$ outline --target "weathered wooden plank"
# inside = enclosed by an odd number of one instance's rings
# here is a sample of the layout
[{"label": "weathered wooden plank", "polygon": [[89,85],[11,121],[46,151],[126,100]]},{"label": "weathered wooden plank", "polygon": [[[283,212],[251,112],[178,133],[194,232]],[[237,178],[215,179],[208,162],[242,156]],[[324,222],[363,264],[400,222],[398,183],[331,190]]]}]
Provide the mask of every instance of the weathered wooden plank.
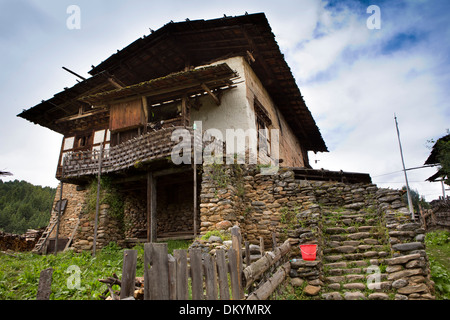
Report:
[{"label": "weathered wooden plank", "polygon": [[110,110],[110,130],[112,131],[135,127],[144,124],[145,122],[141,99],[135,99],[137,100],[122,103],[112,104]]},{"label": "weathered wooden plank", "polygon": [[281,246],[276,248],[273,252],[268,252],[262,257],[245,268],[243,271],[244,287],[247,288],[253,283],[267,270],[274,264],[278,261],[286,254],[290,251],[291,246],[287,239]]},{"label": "weathered wooden plank", "polygon": [[157,198],[156,195],[157,192],[156,187],[156,178],[154,177],[152,172],[148,172],[147,177],[147,241],[152,242],[156,242],[157,237],[156,230],[157,230],[156,211],[157,206],[156,205]]},{"label": "weathered wooden plank", "polygon": [[239,300],[241,299],[240,292],[240,285],[238,277],[237,255],[236,250],[232,248],[228,250],[229,267],[230,279],[232,294],[232,299],[235,300]]},{"label": "weathered wooden plank", "polygon": [[217,271],[215,262],[212,256],[208,254],[204,257],[205,276],[206,290],[206,299],[209,300],[217,300],[218,298],[217,281]]},{"label": "weathered wooden plank", "polygon": [[247,300],[264,300],[268,299],[273,292],[284,280],[290,271],[290,262],[287,262],[279,268],[275,274],[271,277],[262,285],[256,290],[250,294]]},{"label": "weathered wooden plank", "polygon": [[54,270],[50,267],[41,271],[39,281],[37,293],[36,300],[49,300],[51,294],[51,290],[52,276]]},{"label": "weathered wooden plank", "polygon": [[187,254],[187,250],[179,250],[177,249],[173,251],[174,257],[176,261],[176,278],[177,282],[176,286],[177,292],[177,300],[188,300],[188,277]]},{"label": "weathered wooden plank", "polygon": [[264,239],[261,235],[259,240],[260,244],[260,249],[261,257],[264,256],[265,252],[264,241]]},{"label": "weathered wooden plank", "polygon": [[203,300],[203,269],[202,262],[201,249],[194,248],[189,250],[190,260],[190,265],[192,284],[192,300]]},{"label": "weathered wooden plank", "polygon": [[[236,259],[237,275],[238,279],[239,287],[238,287],[240,291],[239,298],[240,299],[244,298],[244,288],[240,285],[242,282],[242,277],[243,265],[241,248],[242,244],[242,240],[240,232],[240,228],[238,226],[234,226],[231,228],[232,242],[232,247],[236,252]],[[235,299],[235,297],[232,298]]]},{"label": "weathered wooden plank", "polygon": [[245,247],[245,253],[246,261],[246,265],[249,266],[250,264],[250,254],[249,241],[245,241],[244,243]]},{"label": "weathered wooden plank", "polygon": [[144,246],[144,271],[145,269],[144,278],[144,299],[157,300],[169,300],[169,281],[168,256],[167,243],[146,243]]},{"label": "weathered wooden plank", "polygon": [[278,244],[277,246],[276,233],[272,233],[272,250],[274,251],[276,247],[277,249]]},{"label": "weathered wooden plank", "polygon": [[230,298],[229,288],[228,283],[228,271],[227,264],[225,258],[225,254],[224,250],[220,249],[216,251],[216,262],[217,266],[218,280],[220,299],[223,300],[229,300]]},{"label": "weathered wooden plank", "polygon": [[175,258],[171,255],[169,253],[168,258],[168,266],[169,286],[169,299],[172,300],[176,300],[177,294],[177,286],[176,275],[177,277],[176,268],[176,262]]},{"label": "weathered wooden plank", "polygon": [[134,296],[135,284],[136,273],[137,257],[137,250],[124,250],[123,266],[122,271],[122,280],[120,296],[121,299],[132,296]]}]

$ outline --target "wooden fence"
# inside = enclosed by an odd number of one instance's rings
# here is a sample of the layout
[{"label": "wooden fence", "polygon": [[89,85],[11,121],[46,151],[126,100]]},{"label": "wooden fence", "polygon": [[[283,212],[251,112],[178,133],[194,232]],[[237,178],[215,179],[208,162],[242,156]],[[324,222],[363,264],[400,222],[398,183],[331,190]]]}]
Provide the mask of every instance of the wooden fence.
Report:
[{"label": "wooden fence", "polygon": [[[168,248],[167,243],[144,243],[144,300],[238,300],[246,299],[253,300],[266,300],[283,281],[290,271],[290,262],[286,261],[291,247],[288,240],[278,247],[274,241],[273,250],[269,252],[264,252],[263,243],[261,240],[261,258],[251,264],[249,257],[250,252],[248,242],[245,243],[247,266],[243,269],[243,259],[239,227],[232,227],[232,246],[229,250],[218,249],[214,256],[209,253],[203,253],[201,249],[195,248],[187,250],[174,250],[173,255],[168,254]],[[107,284],[113,300],[133,300],[136,287],[137,250],[124,250],[124,255],[121,281],[116,276],[98,280]],[[48,300],[51,292],[51,277],[53,269],[49,268],[41,272],[37,299]],[[120,296],[112,289],[112,285],[121,285]]]},{"label": "wooden fence", "polygon": [[[290,271],[290,262],[281,263],[290,251],[290,245],[288,241],[270,252],[266,252],[261,258],[243,269],[243,262],[241,246],[241,238],[238,227],[232,227],[232,247],[228,250],[218,249],[213,257],[210,253],[202,253],[201,249],[194,248],[187,250],[174,250],[173,255],[168,254],[167,243],[144,243],[144,300],[151,300],[239,300],[245,299],[247,290],[247,299],[256,299],[260,300],[267,299],[272,293],[283,281]],[[133,296],[135,285],[135,272],[137,252],[133,250],[125,250],[120,297],[122,299]]]}]

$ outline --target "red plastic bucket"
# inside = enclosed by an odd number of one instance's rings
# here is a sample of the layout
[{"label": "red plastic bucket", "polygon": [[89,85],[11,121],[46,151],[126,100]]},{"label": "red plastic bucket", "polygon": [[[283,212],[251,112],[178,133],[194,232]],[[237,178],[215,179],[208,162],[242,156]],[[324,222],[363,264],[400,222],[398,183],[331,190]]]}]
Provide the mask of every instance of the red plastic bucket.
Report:
[{"label": "red plastic bucket", "polygon": [[302,259],[305,260],[309,261],[313,261],[316,259],[317,245],[313,244],[306,244],[304,245],[300,245],[301,255],[302,253]]}]

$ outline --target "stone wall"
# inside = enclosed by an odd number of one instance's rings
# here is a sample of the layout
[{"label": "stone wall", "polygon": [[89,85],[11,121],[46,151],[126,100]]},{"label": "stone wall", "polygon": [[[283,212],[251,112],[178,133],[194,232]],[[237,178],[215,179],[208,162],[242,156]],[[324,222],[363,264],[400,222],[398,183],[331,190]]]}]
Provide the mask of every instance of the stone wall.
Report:
[{"label": "stone wall", "polygon": [[450,230],[450,199],[447,195],[446,199],[442,198],[430,202],[431,208],[427,210],[424,210],[423,215],[423,219],[425,219],[425,226],[427,230],[439,229]]},{"label": "stone wall", "polygon": [[[99,212],[97,232],[97,236],[96,249],[100,249],[112,242],[116,242],[120,245],[124,239],[122,222],[116,218],[112,218],[109,213],[110,208],[108,204],[101,204],[99,207]],[[95,212],[88,212],[81,215],[80,223],[78,230],[74,237],[72,247],[77,253],[85,250],[92,250],[93,246],[95,223]]]},{"label": "stone wall", "polygon": [[[262,175],[258,166],[217,166],[204,167],[201,194],[201,234],[216,229],[228,228],[238,223],[245,240],[257,244],[261,235],[270,246],[272,232],[280,243],[288,238],[293,248],[290,275],[295,286],[301,286],[306,294],[316,298],[329,299],[433,299],[433,286],[424,244],[424,230],[419,223],[412,223],[407,210],[401,199],[401,191],[380,188],[373,184],[349,184],[332,181],[309,181],[296,179],[294,171],[284,167],[273,175]],[[303,261],[298,245],[307,243],[318,245],[316,261]],[[371,270],[378,270],[380,279],[376,286],[368,285]]]},{"label": "stone wall", "polygon": [[398,300],[434,299],[434,284],[431,279],[430,274],[429,261],[425,249],[425,230],[420,223],[412,222],[408,211],[406,207],[399,207],[400,193],[391,190],[381,189],[378,193],[378,200],[384,212],[392,251],[392,258],[386,260],[388,277],[387,278],[397,293],[394,298]]},{"label": "stone wall", "polygon": [[[63,192],[62,199],[68,199],[67,203],[66,208],[62,217],[60,217],[59,238],[70,238],[71,235],[77,223],[79,215],[83,212],[86,204],[86,200],[87,190],[83,189],[78,190],[76,185],[64,183],[63,188]],[[55,208],[57,203],[60,199],[60,192],[61,184],[59,184],[57,188],[53,204],[53,208]],[[50,238],[54,238],[56,234],[56,226],[50,236]],[[58,214],[57,210],[52,210],[52,219]]]},{"label": "stone wall", "polygon": [[[87,201],[89,194],[89,189],[77,187],[76,185],[64,183],[63,188],[63,194],[62,198],[68,200],[65,211],[60,220],[59,234],[59,238],[69,239],[78,223],[78,226],[73,239],[71,248],[77,252],[85,250],[92,250],[93,244],[95,217],[95,211],[88,211],[87,206]],[[116,242],[123,239],[122,227],[121,222],[114,218],[112,218],[108,212],[109,204],[101,204],[99,208],[99,214],[97,234],[97,248],[98,250],[112,241]],[[53,207],[60,198],[60,184],[57,189]],[[56,237],[56,226],[49,238]],[[57,214],[54,209],[52,214]]]}]

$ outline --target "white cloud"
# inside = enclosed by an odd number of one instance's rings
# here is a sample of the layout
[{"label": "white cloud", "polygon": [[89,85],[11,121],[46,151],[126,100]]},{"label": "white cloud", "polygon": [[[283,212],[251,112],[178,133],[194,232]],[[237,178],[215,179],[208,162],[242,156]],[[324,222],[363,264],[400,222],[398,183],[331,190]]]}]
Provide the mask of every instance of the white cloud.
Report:
[{"label": "white cloud", "polygon": [[[1,20],[8,37],[0,37],[0,41],[7,50],[1,63],[0,88],[2,117],[0,117],[0,169],[6,169],[16,174],[11,179],[24,179],[34,183],[55,185],[54,175],[61,139],[59,135],[15,117],[23,108],[28,108],[75,83],[75,78],[61,69],[63,65],[85,76],[92,64],[96,65],[152,29],[156,30],[171,20],[176,21],[217,18],[224,15],[242,15],[246,11],[250,13],[265,12],[272,29],[307,103],[331,152],[310,156],[312,167],[357,172],[369,172],[380,186],[401,187],[402,173],[378,176],[402,169],[393,119],[394,111],[398,115],[406,164],[410,167],[420,165],[426,160],[430,150],[425,147],[426,140],[442,136],[450,122],[448,85],[450,81],[448,61],[450,46],[445,40],[450,33],[446,13],[449,5],[443,2],[433,6],[423,2],[381,2],[382,30],[366,29],[367,14],[363,3],[352,1],[327,3],[319,0],[289,1],[232,1],[222,3],[199,1],[92,1],[80,0],[75,3],[81,7],[81,30],[71,32],[65,28],[66,10],[71,1],[52,2],[34,0],[30,2],[21,1],[1,12],[10,16]],[[412,182],[412,187],[434,199],[441,193],[439,184]],[[433,173],[434,169],[410,171],[412,181],[422,181]]]},{"label": "white cloud", "polygon": [[[292,54],[291,61],[294,65],[295,74],[300,80],[300,88],[330,150],[328,154],[311,155],[311,159],[320,159],[318,164],[313,163],[313,167],[337,170],[368,172],[373,176],[374,182],[380,181],[380,186],[402,187],[402,172],[396,175],[376,177],[381,174],[401,170],[401,163],[393,116],[394,112],[398,115],[406,167],[422,166],[430,151],[426,146],[426,140],[442,136],[449,122],[448,113],[442,102],[448,98],[445,79],[436,72],[443,61],[434,58],[432,49],[421,43],[420,39],[407,48],[397,47],[387,52],[383,52],[384,46],[395,34],[392,28],[387,28],[386,33],[377,33],[375,37],[358,26],[359,20],[350,18],[340,29],[333,29],[326,35],[309,41],[307,45]],[[435,171],[429,168],[427,173],[417,171],[408,173],[414,178],[413,187],[426,194],[429,201],[439,195],[440,187],[423,181]],[[400,33],[405,29],[405,22],[401,22]]]}]

